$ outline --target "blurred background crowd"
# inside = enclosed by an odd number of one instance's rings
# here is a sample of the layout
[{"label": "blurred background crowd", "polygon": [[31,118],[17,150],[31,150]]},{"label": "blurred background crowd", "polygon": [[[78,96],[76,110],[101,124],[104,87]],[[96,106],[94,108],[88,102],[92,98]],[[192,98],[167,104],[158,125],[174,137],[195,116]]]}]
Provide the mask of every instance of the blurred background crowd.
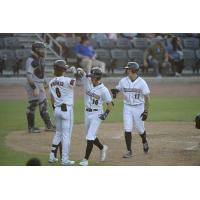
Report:
[{"label": "blurred background crowd", "polygon": [[25,70],[25,61],[31,50],[31,44],[35,41],[44,41],[47,45],[46,57],[47,71],[52,71],[53,62],[57,59],[61,58],[66,60],[71,65],[83,68],[88,72],[95,66],[101,68],[105,76],[113,76],[124,73],[124,66],[130,61],[135,61],[139,63],[141,68],[141,73],[145,76],[154,76],[161,79],[164,76],[174,76],[179,77],[183,75],[199,75],[200,57],[200,34],[196,33],[49,33],[11,33],[13,34],[0,33],[0,75],[8,74],[15,75],[23,74],[23,70]]}]

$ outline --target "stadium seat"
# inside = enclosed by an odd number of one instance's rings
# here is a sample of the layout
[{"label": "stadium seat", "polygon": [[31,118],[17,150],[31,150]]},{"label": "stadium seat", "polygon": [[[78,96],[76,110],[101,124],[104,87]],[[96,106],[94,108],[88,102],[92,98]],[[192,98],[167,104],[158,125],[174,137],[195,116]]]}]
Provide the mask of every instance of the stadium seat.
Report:
[{"label": "stadium seat", "polygon": [[183,44],[185,49],[198,49],[199,47],[199,39],[195,38],[194,38],[190,37],[192,38],[184,38],[183,40]]},{"label": "stadium seat", "polygon": [[116,62],[116,68],[121,68],[121,69],[127,64],[128,60],[127,51],[122,49],[113,49],[112,48],[111,53],[112,60],[115,60]]},{"label": "stadium seat", "polygon": [[199,49],[198,50],[197,49],[195,53],[196,53],[197,60],[198,58],[200,61],[200,49]]},{"label": "stadium seat", "polygon": [[106,39],[104,39],[99,42],[100,48],[108,49],[112,49],[116,48],[116,44],[115,44],[114,40]]},{"label": "stadium seat", "polygon": [[1,49],[4,48],[5,44],[4,46],[4,39],[2,38],[0,38],[0,47]]},{"label": "stadium seat", "polygon": [[185,68],[188,69],[192,69],[195,63],[195,51],[194,50],[184,49],[183,50],[184,60]]},{"label": "stadium seat", "polygon": [[25,59],[29,56],[31,52],[30,49],[17,49],[15,52],[16,58],[21,59]]},{"label": "stadium seat", "polygon": [[78,39],[71,37],[66,37],[65,40],[65,45],[69,48],[73,48],[75,46],[78,41]]},{"label": "stadium seat", "polygon": [[93,47],[95,49],[99,48],[99,44],[98,43],[95,39],[90,39],[90,43]]},{"label": "stadium seat", "polygon": [[95,50],[97,55],[97,59],[106,63],[107,66],[110,65],[111,59],[110,51],[105,49],[97,49]]},{"label": "stadium seat", "polygon": [[20,47],[20,44],[17,38],[13,37],[7,37],[3,39],[5,40],[4,41],[5,47],[11,49]]},{"label": "stadium seat", "polygon": [[1,49],[0,52],[0,57],[5,59],[5,62],[6,70],[8,70],[12,69],[12,67],[14,63],[16,58],[15,56],[15,52],[12,50],[5,49]]},{"label": "stadium seat", "polygon": [[116,44],[117,42],[117,48],[124,49],[131,49],[132,47],[131,40],[124,38],[118,38]]},{"label": "stadium seat", "polygon": [[134,48],[139,49],[145,49],[149,46],[149,42],[147,38],[134,38],[132,42],[134,47]]},{"label": "stadium seat", "polygon": [[144,64],[143,63],[143,59],[144,51],[139,49],[132,49],[128,50],[128,56],[130,59],[128,60],[133,61],[134,61],[138,63],[140,65]]}]

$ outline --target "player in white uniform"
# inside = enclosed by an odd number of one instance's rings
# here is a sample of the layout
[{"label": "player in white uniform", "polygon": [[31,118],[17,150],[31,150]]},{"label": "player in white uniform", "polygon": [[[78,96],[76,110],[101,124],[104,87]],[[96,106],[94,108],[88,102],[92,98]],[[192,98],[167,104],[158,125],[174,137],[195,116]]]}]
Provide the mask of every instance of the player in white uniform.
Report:
[{"label": "player in white uniform", "polygon": [[58,148],[62,143],[62,153],[61,160],[62,160],[61,164],[64,165],[72,165],[76,162],[69,160],[69,156],[71,136],[73,124],[73,111],[74,97],[74,93],[75,79],[67,78],[69,77],[64,77],[63,75],[67,68],[66,63],[64,60],[57,60],[54,64],[54,73],[55,77],[49,82],[49,87],[51,98],[52,105],[54,109],[55,114],[56,126],[56,132],[54,136],[52,141],[52,145],[50,155],[49,162],[53,163],[59,161],[56,157]]},{"label": "player in white uniform", "polygon": [[147,119],[149,107],[149,97],[150,91],[148,86],[146,82],[140,77],[137,74],[139,67],[138,63],[134,62],[128,62],[127,66],[125,67],[127,70],[128,76],[124,78],[121,79],[115,89],[111,89],[112,95],[113,93],[113,98],[116,98],[116,94],[121,91],[124,97],[124,103],[123,116],[125,135],[125,140],[127,149],[127,153],[122,157],[125,158],[129,158],[133,155],[131,146],[132,138],[132,133],[133,128],[136,128],[140,135],[142,139],[143,149],[145,153],[148,153],[149,148],[148,143],[146,137],[146,133],[144,125],[144,121]]},{"label": "player in white uniform", "polygon": [[[89,165],[88,164],[88,160],[92,151],[93,147],[93,144],[97,146],[99,148],[100,152],[100,161],[104,161],[106,158],[106,153],[108,148],[106,145],[102,145],[98,138],[97,137],[97,132],[102,121],[103,119],[104,121],[111,110],[113,106],[112,98],[109,91],[105,86],[104,84],[100,82],[102,75],[102,71],[98,68],[94,67],[96,68],[92,68],[91,73],[90,75],[86,75],[86,74],[82,69],[78,69],[78,73],[82,76],[81,79],[83,83],[84,87],[84,91],[85,113],[85,123],[86,135],[87,145],[84,159],[80,162],[80,165],[85,166]],[[105,113],[103,110],[103,105],[104,101],[107,105],[107,107]]]}]

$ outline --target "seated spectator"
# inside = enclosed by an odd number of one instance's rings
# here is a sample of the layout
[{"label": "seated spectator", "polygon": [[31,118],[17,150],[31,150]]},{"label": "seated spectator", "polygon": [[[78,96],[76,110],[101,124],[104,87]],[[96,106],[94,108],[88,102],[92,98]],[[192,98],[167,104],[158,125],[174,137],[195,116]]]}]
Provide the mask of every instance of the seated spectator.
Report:
[{"label": "seated spectator", "polygon": [[97,42],[101,42],[103,40],[108,38],[106,33],[94,33],[91,35],[91,39],[93,39],[97,41]]},{"label": "seated spectator", "polygon": [[171,41],[172,42],[168,44],[167,48],[169,56],[169,61],[171,64],[173,68],[172,70],[173,70],[175,76],[181,76],[182,71],[184,67],[184,62],[182,49],[180,41],[181,40],[177,37],[173,37]]},{"label": "seated spectator", "polygon": [[21,59],[16,59],[16,61],[14,65],[13,66],[13,73],[14,77],[15,75],[19,75],[19,70],[22,68],[22,64],[23,60]]},{"label": "seated spectator", "polygon": [[0,75],[2,76],[3,75],[3,71],[5,68],[5,60],[2,58],[0,58]]},{"label": "seated spectator", "polygon": [[82,68],[87,72],[85,73],[89,73],[92,67],[99,67],[102,71],[103,74],[105,74],[105,63],[98,60],[96,60],[96,55],[95,51],[89,41],[89,38],[86,36],[82,36],[81,39],[80,43],[78,43],[75,47],[75,52],[77,56],[80,60],[80,64]]},{"label": "seated spectator", "polygon": [[158,78],[161,78],[162,76],[162,69],[165,68],[169,67],[168,56],[168,54],[160,40],[161,39],[157,39],[155,43],[156,44],[154,44],[145,50],[144,55],[144,67],[148,67],[149,66],[153,67],[155,74]]},{"label": "seated spectator", "polygon": [[120,36],[124,38],[130,39],[134,39],[132,38],[137,37],[137,33],[120,33]]},{"label": "seated spectator", "polygon": [[118,34],[116,33],[109,33],[107,34],[109,39],[112,40],[117,41],[118,37]]}]

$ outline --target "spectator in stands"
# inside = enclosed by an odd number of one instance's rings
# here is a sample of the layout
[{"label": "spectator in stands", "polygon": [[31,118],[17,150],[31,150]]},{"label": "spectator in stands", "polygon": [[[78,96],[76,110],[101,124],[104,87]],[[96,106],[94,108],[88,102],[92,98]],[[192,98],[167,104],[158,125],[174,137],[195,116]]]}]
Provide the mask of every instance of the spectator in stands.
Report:
[{"label": "spectator in stands", "polygon": [[126,38],[129,39],[134,39],[132,38],[137,37],[137,33],[120,33],[120,37]]},{"label": "spectator in stands", "polygon": [[89,38],[86,36],[82,36],[81,39],[80,43],[78,43],[75,47],[75,52],[77,56],[81,61],[80,62],[81,67],[87,72],[85,73],[89,73],[92,67],[99,67],[102,71],[103,74],[105,74],[105,63],[98,60],[96,60],[96,55],[95,51],[89,41]]},{"label": "spectator in stands", "polygon": [[172,42],[168,44],[167,48],[169,56],[169,61],[171,64],[173,68],[174,75],[179,77],[180,76],[181,76],[182,71],[184,67],[184,62],[182,48],[180,41],[181,40],[177,37],[173,37],[171,41]]},{"label": "spectator in stands", "polygon": [[16,76],[14,75],[19,75],[19,71],[22,67],[22,64],[23,60],[21,59],[16,58],[16,60],[13,66],[13,75]]},{"label": "spectator in stands", "polygon": [[3,71],[5,68],[5,60],[2,58],[0,58],[0,75],[2,76],[3,75]]},{"label": "spectator in stands", "polygon": [[108,38],[106,33],[94,33],[91,35],[91,39],[93,39],[97,41],[97,42],[101,42],[103,40]]},{"label": "spectator in stands", "polygon": [[118,34],[116,33],[109,33],[107,34],[109,39],[112,40],[117,41],[118,37]]},{"label": "spectator in stands", "polygon": [[162,78],[162,69],[165,68],[169,67],[168,56],[168,54],[164,47],[160,38],[158,38],[154,44],[145,50],[144,55],[144,67],[149,67],[147,66],[153,67],[155,74],[157,77],[158,78]]}]

